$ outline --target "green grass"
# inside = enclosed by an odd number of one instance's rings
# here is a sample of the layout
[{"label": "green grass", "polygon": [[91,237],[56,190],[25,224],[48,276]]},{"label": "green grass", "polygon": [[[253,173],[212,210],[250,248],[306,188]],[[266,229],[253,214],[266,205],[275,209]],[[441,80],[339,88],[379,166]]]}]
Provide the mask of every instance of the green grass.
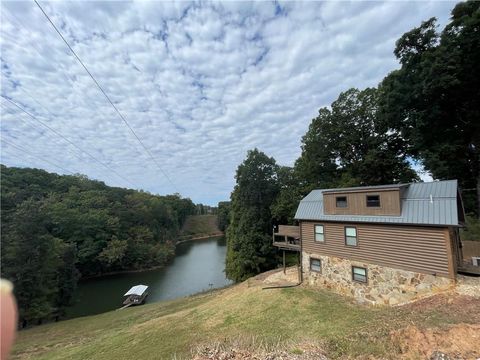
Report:
[{"label": "green grass", "polygon": [[302,351],[300,343],[313,343],[327,350],[329,356],[333,358],[345,356],[372,356],[382,358],[396,358],[396,344],[391,341],[390,332],[411,324],[421,327],[477,321],[469,316],[469,308],[453,311],[446,302],[418,309],[410,307],[398,308],[372,307],[356,305],[349,300],[327,291],[302,287],[286,289],[263,290],[255,279],[229,288],[173,301],[158,303],[40,326],[20,332],[14,351],[13,359],[154,359],[189,358],[196,347],[216,343],[243,343],[244,347],[258,346],[271,347],[284,346],[290,353],[297,354]]},{"label": "green grass", "polygon": [[217,225],[217,215],[194,215],[187,218],[184,225],[182,229],[182,236],[187,237],[191,237],[204,236],[221,233]]}]

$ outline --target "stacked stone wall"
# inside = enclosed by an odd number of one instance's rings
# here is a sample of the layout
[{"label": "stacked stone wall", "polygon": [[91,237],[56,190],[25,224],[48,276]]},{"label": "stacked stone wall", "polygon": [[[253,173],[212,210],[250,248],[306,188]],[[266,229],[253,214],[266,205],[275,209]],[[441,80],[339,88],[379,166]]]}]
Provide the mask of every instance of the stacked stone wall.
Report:
[{"label": "stacked stone wall", "polygon": [[[449,278],[381,266],[373,264],[304,252],[302,254],[304,282],[310,285],[330,289],[339,294],[352,297],[359,301],[376,305],[380,304],[395,305],[412,301],[420,298],[454,288],[454,281]],[[352,280],[352,266],[367,268],[367,283],[360,283]],[[321,272],[310,271],[310,258],[321,259]]]}]

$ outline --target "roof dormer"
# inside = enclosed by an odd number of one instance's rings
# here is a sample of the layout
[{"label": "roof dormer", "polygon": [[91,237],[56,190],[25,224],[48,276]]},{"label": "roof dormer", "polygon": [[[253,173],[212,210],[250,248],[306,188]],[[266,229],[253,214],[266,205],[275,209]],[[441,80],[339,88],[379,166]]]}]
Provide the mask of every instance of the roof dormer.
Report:
[{"label": "roof dormer", "polygon": [[384,186],[380,186],[362,187],[324,190],[323,195],[324,213],[327,215],[365,215],[370,216],[379,215],[400,216],[401,212],[401,207],[400,194],[401,190],[404,185],[388,185]]}]

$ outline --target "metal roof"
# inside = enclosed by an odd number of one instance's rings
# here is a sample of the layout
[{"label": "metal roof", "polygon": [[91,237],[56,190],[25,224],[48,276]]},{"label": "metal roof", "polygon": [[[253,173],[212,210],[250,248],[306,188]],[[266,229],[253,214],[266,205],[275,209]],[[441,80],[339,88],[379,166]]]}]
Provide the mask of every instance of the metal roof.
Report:
[{"label": "metal roof", "polygon": [[342,191],[340,192],[357,191],[366,191],[384,189],[397,189],[401,187],[408,185],[406,184],[390,184],[388,185],[367,186],[355,187],[341,188],[325,189],[324,188],[323,192],[335,192]]},{"label": "metal roof", "polygon": [[124,294],[124,296],[135,295],[141,296],[147,289],[149,287],[145,285],[137,285],[135,286],[134,286]]},{"label": "metal roof", "polygon": [[[326,215],[323,211],[323,193],[332,191],[332,189],[314,190],[307,195],[300,203],[295,215],[295,219],[302,220],[311,220],[353,222],[387,223],[398,224],[439,225],[444,226],[459,226],[457,199],[457,180],[450,180],[446,181],[439,181],[424,183],[415,183],[395,185],[404,189],[400,192],[401,200],[401,216],[341,215]],[[356,189],[357,190],[365,189],[365,187],[360,188],[348,188],[346,191]],[[342,189],[334,189],[339,192]]]}]

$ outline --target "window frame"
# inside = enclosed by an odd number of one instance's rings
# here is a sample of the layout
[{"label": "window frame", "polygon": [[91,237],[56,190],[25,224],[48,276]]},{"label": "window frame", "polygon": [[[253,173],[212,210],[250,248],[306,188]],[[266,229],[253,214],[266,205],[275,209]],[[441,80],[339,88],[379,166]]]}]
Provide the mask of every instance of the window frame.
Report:
[{"label": "window frame", "polygon": [[[365,199],[366,203],[366,207],[369,208],[381,208],[381,198],[380,194],[366,194],[366,198]],[[378,197],[378,207],[376,204],[375,206],[369,205],[369,197]]]},{"label": "window frame", "polygon": [[[351,269],[352,275],[352,281],[362,284],[368,284],[368,269],[365,267],[358,266],[352,265],[352,271]],[[365,270],[365,281],[360,280],[356,279],[355,278],[355,268]]]},{"label": "window frame", "polygon": [[[344,238],[345,246],[352,247],[358,247],[358,230],[356,226],[344,226]],[[347,243],[347,228],[351,228],[355,229],[355,245],[351,245]],[[348,236],[351,237],[353,236]]]},{"label": "window frame", "polygon": [[[317,243],[325,243],[325,225],[323,224],[314,224],[314,242]],[[317,232],[316,229],[317,226],[321,226],[322,227],[322,231],[323,239],[322,241],[316,239]]]},{"label": "window frame", "polygon": [[[316,258],[312,257],[310,257],[309,262],[309,270],[314,272],[317,273],[321,274],[322,272],[322,263],[321,259]],[[319,270],[316,270],[312,269],[312,260],[314,261],[318,261],[319,263]]]},{"label": "window frame", "polygon": [[[348,197],[343,195],[338,195],[340,196],[335,196],[335,202],[336,208],[343,209],[348,208]],[[338,200],[339,198],[344,198],[345,200],[344,199],[345,203],[345,206],[338,206]]]}]

